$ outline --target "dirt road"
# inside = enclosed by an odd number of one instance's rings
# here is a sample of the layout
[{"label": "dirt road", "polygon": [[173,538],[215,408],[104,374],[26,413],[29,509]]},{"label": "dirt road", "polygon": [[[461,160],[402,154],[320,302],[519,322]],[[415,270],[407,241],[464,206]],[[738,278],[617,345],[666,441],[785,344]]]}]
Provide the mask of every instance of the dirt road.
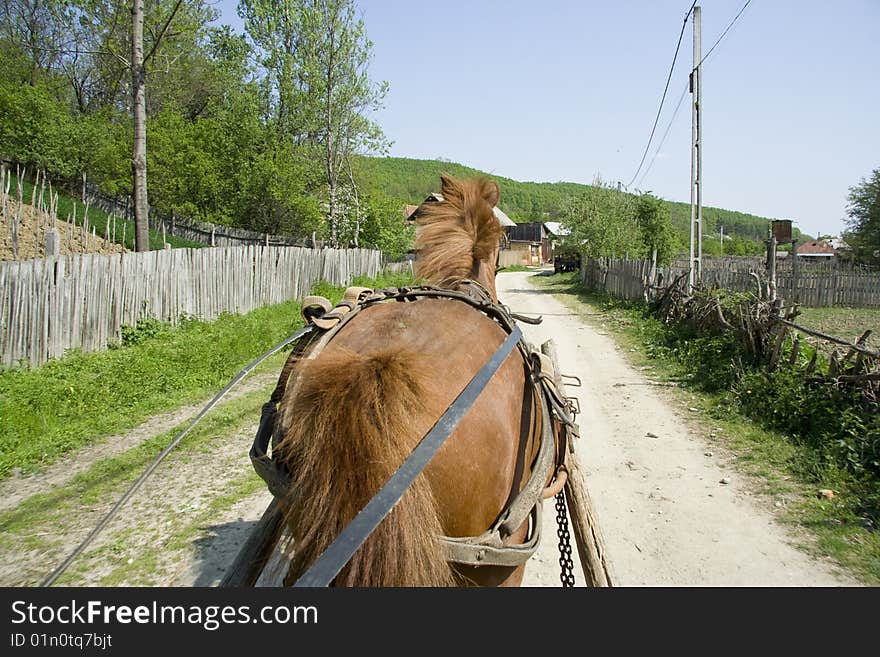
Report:
[{"label": "dirt road", "polygon": [[[828,564],[811,558],[793,545],[793,539],[774,519],[774,502],[752,495],[749,483],[732,471],[716,444],[706,440],[713,429],[687,417],[689,410],[674,401],[669,390],[655,385],[640,371],[631,366],[611,338],[578,317],[560,301],[529,283],[530,272],[500,273],[497,283],[500,300],[515,312],[545,317],[541,325],[520,324],[527,340],[537,346],[549,339],[554,339],[562,372],[580,377],[583,387],[567,389],[579,399],[582,413],[578,418],[582,436],[577,448],[617,586],[829,586],[857,584]],[[524,586],[559,586],[559,572],[555,514],[551,500],[545,502],[544,533],[539,551],[528,564]],[[577,584],[583,585],[582,573],[576,568]]]}]

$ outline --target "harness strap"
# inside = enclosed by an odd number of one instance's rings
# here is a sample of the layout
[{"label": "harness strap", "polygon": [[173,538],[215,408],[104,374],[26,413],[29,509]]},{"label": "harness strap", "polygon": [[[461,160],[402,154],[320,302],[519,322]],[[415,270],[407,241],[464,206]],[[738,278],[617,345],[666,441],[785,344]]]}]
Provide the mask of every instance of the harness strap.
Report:
[{"label": "harness strap", "polygon": [[[489,530],[476,537],[440,537],[449,552],[449,561],[476,566],[494,565],[499,566],[518,566],[525,562],[537,549],[541,534],[542,491],[552,472],[555,459],[555,442],[551,420],[546,403],[541,403],[542,413],[542,434],[538,454],[528,481],[498,520]],[[531,517],[530,533],[523,544],[505,544],[505,539],[518,529],[526,519]]]}]

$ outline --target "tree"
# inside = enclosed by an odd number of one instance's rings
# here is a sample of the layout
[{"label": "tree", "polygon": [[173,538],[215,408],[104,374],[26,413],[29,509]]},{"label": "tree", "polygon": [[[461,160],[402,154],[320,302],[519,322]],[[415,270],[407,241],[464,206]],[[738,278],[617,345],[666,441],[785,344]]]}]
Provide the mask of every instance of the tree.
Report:
[{"label": "tree", "polygon": [[41,74],[49,71],[57,60],[66,41],[65,25],[69,16],[66,3],[58,0],[0,0],[0,35],[28,55],[29,63],[28,85],[36,86]]},{"label": "tree", "polygon": [[144,0],[132,0],[132,58],[130,62],[133,95],[132,104],[132,113],[134,134],[132,163],[133,181],[133,206],[135,229],[135,251],[149,251],[148,210],[146,155],[146,110],[144,54],[143,43],[144,15]]},{"label": "tree", "polygon": [[240,0],[238,12],[255,47],[260,52],[274,103],[274,115],[277,129],[319,167],[323,178],[323,199],[326,209],[326,232],[332,244],[349,243],[356,245],[362,233],[363,215],[360,206],[360,197],[352,166],[352,156],[358,153],[382,151],[388,146],[380,128],[366,116],[380,107],[388,88],[386,83],[375,85],[370,80],[367,71],[373,44],[367,39],[363,21],[357,18],[353,0]]},{"label": "tree", "polygon": [[635,217],[640,229],[642,240],[646,248],[645,256],[653,256],[656,252],[656,264],[661,265],[667,264],[676,254],[676,247],[671,222],[669,206],[661,199],[654,196],[649,192],[645,192],[638,197],[635,203]]},{"label": "tree", "polygon": [[407,224],[403,214],[404,203],[377,192],[363,196],[362,205],[363,209],[362,236],[362,246],[378,248],[391,259],[398,259],[403,257],[413,246],[415,235],[415,227]]},{"label": "tree", "polygon": [[584,193],[570,201],[562,220],[563,225],[570,230],[575,241],[584,245],[584,253],[591,257],[622,257],[626,255],[635,256],[641,254],[643,247],[640,228],[635,218],[633,196],[623,192],[597,178],[592,185]]},{"label": "tree", "polygon": [[860,184],[850,187],[847,199],[848,203],[847,207],[848,215],[846,222],[849,229],[844,238],[853,251],[854,259],[859,262],[875,264],[880,263],[880,168],[876,168],[868,177],[861,180]]}]

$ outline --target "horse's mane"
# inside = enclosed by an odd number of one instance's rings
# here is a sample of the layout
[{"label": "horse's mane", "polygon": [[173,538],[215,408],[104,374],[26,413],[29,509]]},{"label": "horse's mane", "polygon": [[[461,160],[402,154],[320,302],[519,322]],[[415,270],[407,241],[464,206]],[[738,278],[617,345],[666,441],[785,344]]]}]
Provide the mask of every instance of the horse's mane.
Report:
[{"label": "horse's mane", "polygon": [[498,246],[503,230],[493,211],[499,200],[499,190],[497,184],[485,178],[459,180],[441,174],[442,202],[425,203],[420,209],[416,220],[418,225],[415,245],[418,255],[416,266],[416,275],[438,285],[447,286],[471,276],[476,263],[488,260]]}]

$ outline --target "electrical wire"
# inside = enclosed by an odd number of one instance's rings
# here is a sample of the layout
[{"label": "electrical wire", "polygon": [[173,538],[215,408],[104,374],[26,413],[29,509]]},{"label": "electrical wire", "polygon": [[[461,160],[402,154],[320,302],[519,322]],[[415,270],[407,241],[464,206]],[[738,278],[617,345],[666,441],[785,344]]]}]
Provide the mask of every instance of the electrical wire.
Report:
[{"label": "electrical wire", "polygon": [[699,67],[705,61],[739,18],[751,2],[751,0],[747,0],[741,9],[731,21],[725,29],[706,54],[700,61],[698,65]]},{"label": "electrical wire", "polygon": [[[639,180],[639,187],[643,183],[659,153],[662,146],[668,136],[671,127],[679,111],[690,84],[686,84],[681,96],[659,144],[654,154],[645,171]],[[701,59],[697,66],[702,65],[740,17],[752,0],[747,0],[741,9],[734,17],[708,51]],[[685,21],[688,19],[686,15]],[[696,70],[696,67],[691,71]]]},{"label": "electrical wire", "polygon": [[641,170],[653,139],[662,110],[679,51],[684,32],[687,24],[687,20],[696,4],[697,0],[694,1],[684,18],[674,55],[664,89],[648,142],[637,169],[631,180],[626,186],[627,187],[633,183]]},{"label": "electrical wire", "polygon": [[689,89],[689,84],[685,84],[672,116],[669,121],[662,137],[653,156],[646,169],[639,180],[638,187],[642,187],[641,186],[651,169],[659,153],[669,134],[670,130],[681,107],[683,101]]}]

